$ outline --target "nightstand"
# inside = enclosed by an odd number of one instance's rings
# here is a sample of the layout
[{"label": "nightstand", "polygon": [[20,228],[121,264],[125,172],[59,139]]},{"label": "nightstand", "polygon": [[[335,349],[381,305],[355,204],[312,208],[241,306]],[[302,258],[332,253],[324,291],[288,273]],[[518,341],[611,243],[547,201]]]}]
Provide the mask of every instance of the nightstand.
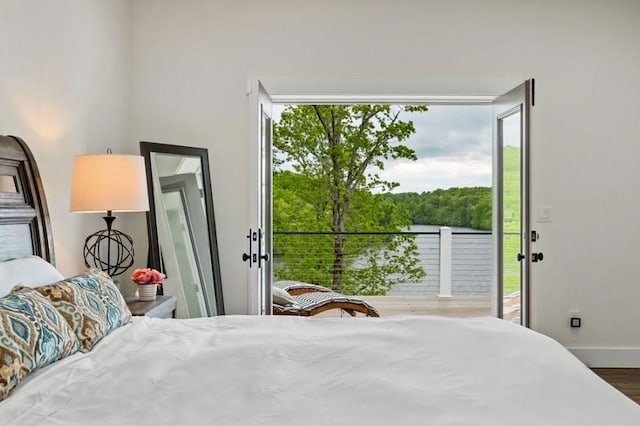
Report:
[{"label": "nightstand", "polygon": [[145,316],[155,318],[175,318],[176,314],[177,300],[175,296],[156,296],[156,299],[152,301],[140,301],[134,296],[132,297],[127,297],[126,300],[128,306],[133,316]]}]

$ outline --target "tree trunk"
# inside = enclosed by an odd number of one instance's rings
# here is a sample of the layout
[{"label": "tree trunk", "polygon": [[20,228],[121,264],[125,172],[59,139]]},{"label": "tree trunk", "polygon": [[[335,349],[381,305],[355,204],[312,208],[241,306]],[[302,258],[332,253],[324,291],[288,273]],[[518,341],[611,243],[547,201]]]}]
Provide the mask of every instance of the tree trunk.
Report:
[{"label": "tree trunk", "polygon": [[334,190],[333,199],[333,211],[332,230],[334,234],[333,250],[332,287],[335,291],[342,293],[344,289],[343,283],[344,267],[344,249],[346,221],[347,213],[350,206],[350,194],[346,193],[341,196],[339,190]]},{"label": "tree trunk", "polygon": [[343,281],[344,259],[344,234],[334,234],[333,254],[334,258],[333,260],[332,275],[333,280],[332,283],[332,287],[336,292],[343,293]]}]

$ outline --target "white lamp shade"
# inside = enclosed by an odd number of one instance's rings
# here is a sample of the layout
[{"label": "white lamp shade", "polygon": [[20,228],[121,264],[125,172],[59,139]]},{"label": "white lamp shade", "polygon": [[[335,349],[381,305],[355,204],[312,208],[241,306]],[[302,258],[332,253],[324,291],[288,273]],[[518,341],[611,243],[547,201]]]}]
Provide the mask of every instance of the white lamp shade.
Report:
[{"label": "white lamp shade", "polygon": [[149,210],[146,177],[143,157],[135,155],[124,155],[105,154],[101,155],[83,155],[75,157],[73,166],[71,190],[70,211],[75,212],[122,212],[145,211]]}]

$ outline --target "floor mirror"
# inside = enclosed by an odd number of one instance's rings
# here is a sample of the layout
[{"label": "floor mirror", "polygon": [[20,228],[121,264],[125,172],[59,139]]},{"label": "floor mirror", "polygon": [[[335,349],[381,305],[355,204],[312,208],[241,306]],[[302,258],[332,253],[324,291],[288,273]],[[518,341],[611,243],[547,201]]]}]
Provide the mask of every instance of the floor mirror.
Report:
[{"label": "floor mirror", "polygon": [[209,165],[207,149],[151,142],[140,142],[140,151],[145,160],[150,208],[147,219],[149,238],[148,265],[165,273],[166,277],[161,290],[162,294],[175,296],[178,300],[177,316],[183,318],[193,318],[220,315],[224,314],[220,268],[219,262]]}]

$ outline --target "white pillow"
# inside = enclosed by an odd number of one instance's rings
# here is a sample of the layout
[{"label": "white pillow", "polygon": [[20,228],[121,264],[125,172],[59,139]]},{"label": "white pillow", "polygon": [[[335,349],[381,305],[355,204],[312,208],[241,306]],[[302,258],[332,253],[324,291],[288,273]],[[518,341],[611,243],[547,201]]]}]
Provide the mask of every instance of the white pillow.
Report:
[{"label": "white pillow", "polygon": [[64,279],[64,276],[52,265],[37,255],[1,262],[0,263],[0,298],[9,293],[16,284],[20,284],[31,288],[53,283]]},{"label": "white pillow", "polygon": [[272,293],[273,303],[282,306],[287,306],[295,304],[296,300],[286,291],[277,287],[272,287]]}]

